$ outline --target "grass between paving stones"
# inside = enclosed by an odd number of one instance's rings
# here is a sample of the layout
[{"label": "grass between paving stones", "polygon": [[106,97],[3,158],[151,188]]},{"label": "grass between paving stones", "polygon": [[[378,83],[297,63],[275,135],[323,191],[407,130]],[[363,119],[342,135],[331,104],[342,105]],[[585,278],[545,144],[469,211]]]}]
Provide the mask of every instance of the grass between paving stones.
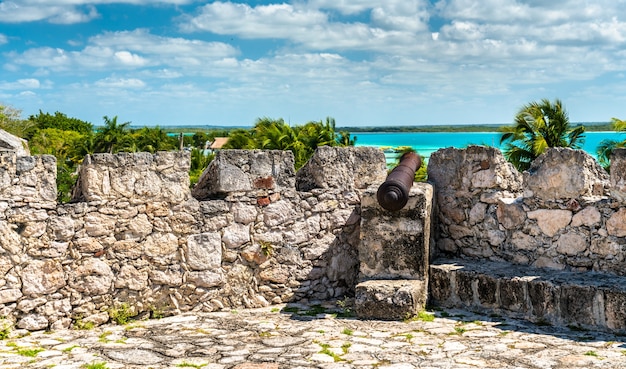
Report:
[{"label": "grass between paving stones", "polygon": [[69,346],[61,350],[62,352],[69,353],[75,348],[81,347],[78,345],[71,345],[73,346]]},{"label": "grass between paving stones", "polygon": [[37,356],[37,354],[43,351],[44,351],[44,349],[39,347],[31,348],[33,347],[29,347],[27,348],[19,348],[17,349],[17,353],[22,356],[29,357],[33,357]]},{"label": "grass between paving stones", "polygon": [[593,351],[588,351],[584,353],[585,356],[589,356],[594,357],[601,359],[598,354],[597,352]]},{"label": "grass between paving stones", "polygon": [[84,364],[81,367],[81,368],[86,369],[108,369],[105,362],[92,362],[94,363]]},{"label": "grass between paving stones", "polygon": [[344,359],[340,356],[330,350],[330,345],[327,343],[318,343],[320,342],[316,343],[321,346],[320,354],[328,355],[328,356],[332,357],[335,362],[343,361]]},{"label": "grass between paving stones", "polygon": [[298,307],[294,306],[286,306],[280,311],[284,313],[289,313],[296,314],[302,316],[316,316],[322,314],[329,314],[333,317],[345,318],[354,317],[354,313],[351,308],[348,307],[348,303],[339,301],[337,304],[341,309],[328,309],[318,304],[310,306],[308,309],[302,309]]},{"label": "grass between paving stones", "polygon": [[454,332],[448,333],[448,335],[461,335],[466,332],[466,329],[460,326],[456,326],[458,327],[454,327]]},{"label": "grass between paving stones", "polygon": [[208,365],[207,363],[199,364],[195,364],[186,362],[182,362],[182,363],[176,365],[176,367],[187,367],[198,368],[198,369]]},{"label": "grass between paving stones", "polygon": [[404,320],[404,322],[409,323],[409,322],[418,321],[430,322],[434,321],[435,317],[434,313],[431,313],[424,310],[420,311],[419,311],[417,315],[409,316],[407,316]]},{"label": "grass between paving stones", "polygon": [[109,331],[105,331],[99,335],[98,341],[102,343],[107,343],[110,341],[107,337],[113,333],[114,332]]}]

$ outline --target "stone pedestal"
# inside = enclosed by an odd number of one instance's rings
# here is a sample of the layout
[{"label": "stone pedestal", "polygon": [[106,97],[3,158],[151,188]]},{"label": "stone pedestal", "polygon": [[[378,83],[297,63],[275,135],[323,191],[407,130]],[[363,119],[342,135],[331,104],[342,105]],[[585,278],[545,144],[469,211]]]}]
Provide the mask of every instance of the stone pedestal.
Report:
[{"label": "stone pedestal", "polygon": [[355,293],[355,306],[356,314],[359,318],[368,319],[397,320],[409,318],[417,314],[423,309],[426,302],[427,292],[427,283],[420,280],[368,280],[357,285]]},{"label": "stone pedestal", "polygon": [[403,319],[411,316],[423,309],[427,298],[429,252],[431,221],[430,217],[432,205],[433,191],[432,186],[426,183],[415,183],[411,189],[409,201],[403,209],[393,212],[383,209],[376,200],[377,186],[371,186],[361,197],[361,231],[359,249],[360,272],[359,277],[360,282],[356,287],[355,309],[358,317],[374,319]]}]

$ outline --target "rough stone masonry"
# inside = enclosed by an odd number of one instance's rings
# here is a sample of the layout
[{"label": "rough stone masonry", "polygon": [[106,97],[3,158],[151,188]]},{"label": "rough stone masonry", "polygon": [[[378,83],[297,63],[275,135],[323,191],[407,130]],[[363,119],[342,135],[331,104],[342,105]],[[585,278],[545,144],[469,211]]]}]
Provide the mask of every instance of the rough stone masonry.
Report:
[{"label": "rough stone masonry", "polygon": [[[85,158],[71,204],[56,204],[55,159],[50,156],[18,156],[12,152],[0,154],[0,273],[0,315],[11,319],[18,327],[31,330],[67,327],[73,322],[101,324],[108,321],[110,309],[127,305],[134,314],[169,314],[188,311],[213,311],[226,308],[255,307],[302,299],[326,300],[352,293],[358,276],[357,248],[360,224],[360,190],[384,179],[386,173],[384,153],[372,148],[339,149],[323,147],[318,150],[317,160],[308,164],[302,172],[318,174],[299,177],[294,175],[292,153],[279,151],[221,151],[192,192],[189,188],[189,154],[174,152],[123,154],[94,154]],[[329,172],[327,162],[342,162]],[[296,183],[307,190],[297,190]]]},{"label": "rough stone masonry", "polygon": [[[25,156],[10,152],[0,152],[0,287],[0,314],[19,327],[31,330],[68,327],[74,322],[100,324],[109,320],[111,309],[128,306],[132,314],[172,314],[191,311],[214,311],[227,308],[254,307],[303,299],[324,300],[354,294],[356,284],[381,277],[368,274],[367,257],[377,249],[364,250],[361,242],[363,210],[367,192],[382,183],[386,174],[384,154],[376,148],[320,148],[306,166],[295,174],[292,153],[279,151],[221,151],[192,191],[189,187],[189,155],[184,153],[93,154],[85,158],[71,204],[56,204],[56,162],[52,156]],[[428,297],[434,303],[520,316],[532,320],[626,332],[625,251],[626,238],[625,175],[626,150],[615,150],[610,176],[585,152],[566,149],[551,149],[534,162],[528,172],[518,173],[495,148],[473,146],[465,149],[443,149],[432,155],[428,168],[429,180],[434,189],[431,232],[433,240],[415,266],[429,272],[395,270],[392,278],[428,282]],[[412,209],[422,224],[430,223],[428,209]],[[387,223],[390,232],[412,223]],[[415,237],[416,247],[431,237]]]}]

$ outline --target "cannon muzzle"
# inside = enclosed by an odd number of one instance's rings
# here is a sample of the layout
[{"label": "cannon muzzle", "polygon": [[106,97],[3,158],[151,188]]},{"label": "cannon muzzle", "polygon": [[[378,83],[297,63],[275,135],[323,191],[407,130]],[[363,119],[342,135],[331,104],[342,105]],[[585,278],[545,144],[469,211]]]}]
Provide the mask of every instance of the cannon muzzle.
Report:
[{"label": "cannon muzzle", "polygon": [[385,209],[391,211],[396,211],[400,210],[407,204],[409,196],[409,192],[413,184],[416,171],[421,165],[421,158],[416,152],[407,152],[401,157],[398,165],[390,172],[385,181],[378,189],[377,194],[377,202]]}]

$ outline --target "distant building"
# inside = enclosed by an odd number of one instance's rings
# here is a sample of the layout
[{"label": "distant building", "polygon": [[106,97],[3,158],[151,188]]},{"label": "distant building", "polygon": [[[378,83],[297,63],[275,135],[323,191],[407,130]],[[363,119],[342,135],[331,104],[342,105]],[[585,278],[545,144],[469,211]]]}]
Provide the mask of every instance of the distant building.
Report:
[{"label": "distant building", "polygon": [[218,150],[220,149],[228,142],[229,138],[227,137],[215,137],[214,141],[213,141],[209,147],[212,151]]}]

